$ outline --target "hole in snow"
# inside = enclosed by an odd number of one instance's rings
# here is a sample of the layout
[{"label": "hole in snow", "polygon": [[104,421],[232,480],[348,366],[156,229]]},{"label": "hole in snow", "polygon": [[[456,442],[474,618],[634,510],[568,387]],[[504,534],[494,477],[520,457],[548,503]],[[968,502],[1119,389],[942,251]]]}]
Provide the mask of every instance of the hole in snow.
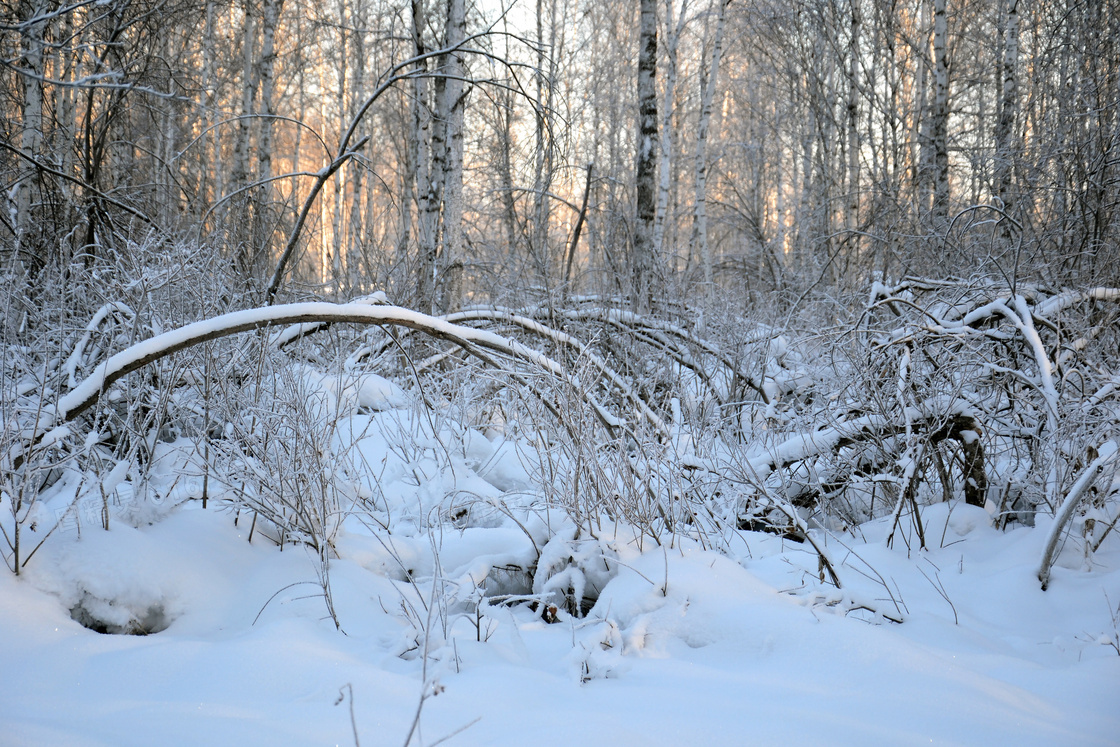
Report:
[{"label": "hole in snow", "polygon": [[111,601],[106,601],[94,598],[86,594],[83,599],[70,609],[71,618],[87,629],[102,634],[142,636],[160,632],[168,628],[172,620],[166,614],[162,604],[156,603],[141,611],[124,608]]}]

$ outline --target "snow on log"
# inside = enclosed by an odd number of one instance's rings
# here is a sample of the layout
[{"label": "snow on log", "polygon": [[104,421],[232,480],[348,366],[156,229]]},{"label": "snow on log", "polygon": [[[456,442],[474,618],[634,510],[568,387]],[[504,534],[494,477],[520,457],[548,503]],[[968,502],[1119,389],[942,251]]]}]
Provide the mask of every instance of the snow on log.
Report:
[{"label": "snow on log", "polygon": [[965,402],[959,400],[946,402],[936,397],[919,408],[909,408],[900,415],[869,414],[823,429],[791,437],[749,461],[750,467],[758,479],[763,479],[775,470],[859,442],[905,433],[908,420],[912,429],[924,433],[931,444],[950,438],[960,443],[963,454],[963,490],[966,504],[984,506],[988,484],[985,469],[984,451],[981,441],[982,427]]},{"label": "snow on log", "polygon": [[87,324],[84,333],[74,347],[64,366],[68,379],[68,386],[72,388],[77,386],[77,370],[81,363],[87,345],[99,326],[114,312],[126,315],[131,319],[135,317],[135,312],[128,306],[122,302],[111,302],[100,307]]},{"label": "snow on log", "polygon": [[140,342],[113,356],[59,400],[53,418],[53,423],[64,423],[73,419],[97,402],[110,385],[126,375],[162,358],[206,341],[276,325],[299,325],[321,323],[345,323],[404,326],[456,344],[482,358],[475,347],[502,353],[540,368],[573,386],[593,408],[604,425],[615,428],[619,421],[591,397],[579,383],[560,364],[538,351],[489,331],[456,325],[441,319],[400,307],[362,303],[336,304],[321,302],[308,302],[258,308],[234,312],[190,324]]}]

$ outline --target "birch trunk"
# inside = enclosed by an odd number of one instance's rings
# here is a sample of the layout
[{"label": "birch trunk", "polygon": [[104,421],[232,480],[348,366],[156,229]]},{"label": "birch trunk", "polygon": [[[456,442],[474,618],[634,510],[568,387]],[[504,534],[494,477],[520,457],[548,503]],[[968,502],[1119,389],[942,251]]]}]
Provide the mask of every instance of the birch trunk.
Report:
[{"label": "birch trunk", "polygon": [[[20,21],[20,66],[25,72],[21,77],[23,88],[20,130],[20,146],[23,153],[33,158],[38,156],[42,148],[43,136],[43,94],[44,52],[46,21],[30,22],[46,12],[45,0],[20,3],[18,10]],[[20,172],[15,189],[15,242],[12,261],[17,270],[27,269],[24,258],[30,258],[30,269],[35,272],[45,259],[29,239],[33,224],[33,200],[39,182],[37,171],[25,160],[18,164]]]},{"label": "birch trunk", "polygon": [[695,197],[693,243],[694,247],[691,255],[698,257],[702,267],[703,279],[707,292],[711,293],[712,273],[712,262],[707,233],[706,188],[708,165],[707,145],[712,106],[722,52],[722,39],[725,23],[725,13],[728,0],[717,0],[717,18],[710,65],[701,70],[700,84],[701,106],[697,134],[695,162]]},{"label": "birch trunk", "polygon": [[678,74],[678,51],[680,38],[683,33],[688,6],[688,0],[683,0],[679,17],[675,15],[673,0],[665,0],[666,24],[666,76],[660,139],[661,152],[658,195],[653,243],[655,253],[661,255],[663,251],[665,228],[667,222],[674,154],[673,117],[675,106],[675,93]]},{"label": "birch trunk", "polygon": [[[437,269],[437,305],[441,312],[451,311],[458,302],[462,247],[464,124],[466,66],[461,52],[453,51],[447,55],[444,67],[448,76],[443,89],[444,99],[439,108],[446,119],[445,141],[446,155],[443,161],[445,172],[442,179],[444,188],[443,231],[443,243]],[[446,46],[453,47],[462,44],[466,36],[466,19],[465,0],[448,0]]]},{"label": "birch trunk", "polygon": [[241,41],[242,63],[240,114],[237,125],[231,177],[233,190],[243,187],[249,182],[249,158],[251,127],[251,118],[254,112],[255,83],[254,78],[254,53],[256,33],[256,25],[252,0],[245,0],[243,7],[244,16]]},{"label": "birch trunk", "polygon": [[[207,128],[212,128],[217,122],[215,104],[217,90],[215,64],[216,57],[215,42],[215,10],[213,0],[207,0],[205,12],[205,27],[203,45],[204,115]],[[203,205],[210,206],[220,195],[222,190],[221,179],[222,169],[217,166],[221,162],[220,139],[217,133],[211,130],[203,147],[202,163],[200,165],[198,192],[201,198],[199,210],[205,210]]]},{"label": "birch trunk", "polygon": [[[273,118],[276,114],[276,108],[273,100],[275,87],[275,38],[283,5],[283,0],[264,0],[262,10],[261,33],[261,50],[259,64],[259,81],[260,111],[264,115],[260,122],[258,138],[258,171],[257,178],[263,181],[272,177],[272,150]],[[272,191],[267,184],[261,187],[258,198],[258,210],[268,201],[267,197]]]},{"label": "birch trunk", "polygon": [[[998,198],[1003,209],[1009,211],[1013,210],[1011,192],[1013,166],[1016,148],[1014,143],[1018,108],[1018,81],[1019,27],[1018,0],[1005,0],[1006,14],[1001,54],[1003,63],[998,74],[1000,83],[999,108],[999,118],[995,132],[995,184]],[[1004,222],[1006,232],[1008,224]]]},{"label": "birch trunk", "polygon": [[916,61],[918,78],[915,111],[912,121],[912,134],[911,143],[917,143],[918,150],[916,159],[912,148],[911,156],[914,167],[914,187],[919,209],[928,213],[931,209],[933,175],[935,170],[935,159],[933,143],[933,119],[931,115],[930,94],[933,62],[928,35],[929,31],[928,4],[922,1],[920,9],[920,33],[923,40],[921,57]]},{"label": "birch trunk", "polygon": [[[241,42],[242,59],[240,116],[237,122],[230,187],[231,191],[241,189],[250,183],[250,167],[251,131],[255,109],[256,80],[255,75],[256,18],[252,0],[246,0],[243,4],[244,19]],[[240,196],[233,204],[236,215],[232,216],[231,224],[237,249],[236,260],[238,269],[247,277],[252,271],[253,255],[251,201]]]},{"label": "birch trunk", "polygon": [[934,95],[932,115],[932,136],[934,155],[934,194],[933,213],[936,229],[941,230],[947,225],[950,194],[949,177],[948,137],[949,95],[949,57],[947,33],[947,0],[934,0]]},{"label": "birch trunk", "polygon": [[512,130],[513,118],[514,95],[512,91],[504,91],[500,94],[502,103],[498,107],[497,115],[501,124],[501,134],[502,140],[499,166],[500,170],[502,211],[506,237],[506,245],[505,254],[508,261],[513,261],[516,255],[518,243],[517,237],[520,231],[514,192],[512,155],[513,145],[513,134]]},{"label": "birch trunk", "polygon": [[848,169],[848,197],[845,223],[848,234],[847,240],[851,248],[858,253],[859,241],[856,232],[859,226],[860,181],[860,150],[861,146],[859,130],[859,66],[860,56],[859,47],[862,21],[859,4],[859,0],[851,0],[851,21],[848,56],[847,141]]},{"label": "birch trunk", "polygon": [[[366,228],[363,219],[363,169],[360,164],[352,160],[347,166],[349,170],[349,217],[347,229],[349,250],[347,263],[351,276],[355,276],[360,267],[363,274],[371,274],[369,264],[366,258],[364,233]],[[351,23],[353,30],[350,48],[352,75],[349,117],[351,121],[357,113],[357,108],[366,99],[366,59],[367,51],[365,43],[366,15],[363,0],[356,0],[352,8]]]},{"label": "birch trunk", "polygon": [[[343,262],[344,248],[343,207],[346,196],[344,190],[345,179],[341,176],[333,181],[333,203],[331,213],[331,233],[332,273],[336,295],[349,295]],[[342,113],[347,111],[346,104],[349,38],[349,24],[347,15],[346,0],[339,0],[338,9],[338,20],[339,46],[335,105],[340,119],[339,124],[340,137],[347,124],[341,120]],[[350,163],[343,167],[348,171],[354,165]],[[323,119],[327,119],[326,112]]]},{"label": "birch trunk", "polygon": [[[426,154],[421,158],[421,138],[424,115],[423,106],[425,83],[423,78],[418,77],[409,82],[408,134],[402,179],[397,247],[397,263],[403,267],[409,267],[408,257],[412,240],[412,201],[416,201],[419,213],[423,214],[421,203],[427,199],[427,185],[420,186],[421,164],[426,162]],[[412,42],[413,54],[420,55],[424,49],[421,34],[423,14],[422,0],[414,0],[411,6],[412,18]],[[416,64],[416,71],[423,70],[423,62]],[[405,275],[411,281],[410,272]]]},{"label": "birch trunk", "polygon": [[[76,164],[74,149],[76,133],[76,110],[73,86],[69,85],[75,75],[73,68],[75,57],[66,47],[55,49],[55,76],[62,82],[55,89],[55,103],[54,142],[52,147],[55,151],[60,171],[68,175],[75,174]],[[59,40],[70,39],[74,30],[74,13],[66,13],[56,22],[54,37]],[[71,205],[76,204],[74,185],[60,181],[59,186],[71,199]]]},{"label": "birch trunk", "polygon": [[535,11],[537,54],[535,78],[535,154],[533,193],[534,199],[530,252],[537,283],[546,290],[549,286],[549,264],[550,252],[548,241],[550,214],[550,203],[548,195],[552,179],[551,101],[553,78],[555,26],[555,1],[551,5],[550,39],[545,41],[543,0],[536,0]]},{"label": "birch trunk", "polygon": [[632,280],[632,303],[639,312],[649,311],[654,291],[654,276],[656,261],[653,233],[656,216],[658,128],[656,79],[657,31],[656,0],[640,0],[638,79],[637,89],[639,110],[636,175],[636,225],[633,242],[633,255],[631,260]]},{"label": "birch trunk", "polygon": [[[434,310],[434,288],[437,253],[437,233],[441,194],[440,173],[436,163],[437,145],[438,116],[431,115],[428,106],[428,85],[425,79],[417,77],[415,81],[414,94],[413,127],[416,156],[416,178],[418,222],[418,240],[416,307],[427,314]],[[413,39],[416,55],[427,52],[423,33],[428,20],[425,0],[412,0]]]}]

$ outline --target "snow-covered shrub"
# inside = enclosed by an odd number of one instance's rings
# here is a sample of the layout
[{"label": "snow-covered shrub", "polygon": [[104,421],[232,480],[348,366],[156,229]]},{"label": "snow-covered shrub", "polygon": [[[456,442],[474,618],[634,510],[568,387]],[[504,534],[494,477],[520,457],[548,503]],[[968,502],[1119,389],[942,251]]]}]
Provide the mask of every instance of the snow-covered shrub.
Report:
[{"label": "snow-covered shrub", "polygon": [[357,493],[349,452],[335,449],[336,433],[342,412],[333,388],[323,386],[321,374],[277,360],[275,369],[252,390],[252,400],[245,403],[227,425],[223,437],[212,444],[220,470],[216,478],[237,506],[244,507],[266,523],[256,531],[275,532],[274,541],[281,545],[292,541],[309,545],[322,555],[331,553],[330,547]]},{"label": "snow-covered shrub", "polygon": [[[816,425],[790,434],[769,448],[773,458],[748,461],[793,504],[821,513],[821,521],[850,526],[880,515],[910,516],[919,535],[918,504],[961,498],[974,505],[989,505],[1002,525],[1011,520],[1033,523],[1035,512],[1054,512],[1093,450],[1109,440],[1119,422],[1111,373],[1120,365],[1116,334],[1120,294],[1107,288],[1057,293],[1026,285],[1014,293],[993,283],[957,284],[910,280],[890,288],[876,283],[864,313],[833,349],[833,391],[814,417]],[[1102,509],[1106,525],[1115,515],[1115,506]]]},{"label": "snow-covered shrub", "polygon": [[583,616],[594,604],[602,590],[617,572],[616,553],[604,538],[581,537],[580,528],[570,522],[559,528],[542,550],[536,566],[532,590],[542,604],[555,604],[572,615]]}]

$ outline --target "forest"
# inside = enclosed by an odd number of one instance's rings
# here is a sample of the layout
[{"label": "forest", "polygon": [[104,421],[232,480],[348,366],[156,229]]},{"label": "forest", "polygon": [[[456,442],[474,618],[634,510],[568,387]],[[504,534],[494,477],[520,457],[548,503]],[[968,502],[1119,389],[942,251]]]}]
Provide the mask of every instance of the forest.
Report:
[{"label": "forest", "polygon": [[15,744],[513,744],[557,731],[591,744],[1115,744],[1120,726],[1110,695],[1120,680],[1120,0],[99,0],[7,0],[0,8],[0,631],[0,721]]}]

